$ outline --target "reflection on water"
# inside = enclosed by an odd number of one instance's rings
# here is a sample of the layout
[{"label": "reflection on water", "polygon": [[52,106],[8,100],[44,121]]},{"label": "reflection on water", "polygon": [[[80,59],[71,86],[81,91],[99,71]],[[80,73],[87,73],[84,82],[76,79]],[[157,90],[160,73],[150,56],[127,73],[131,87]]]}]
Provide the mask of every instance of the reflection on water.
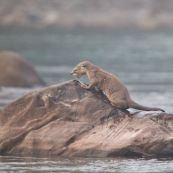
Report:
[{"label": "reflection on water", "polygon": [[46,158],[36,158],[28,157],[30,158],[24,157],[0,157],[0,172],[3,173],[16,173],[14,172],[23,173],[45,173],[50,172],[73,173],[80,173],[85,172],[90,173],[94,172],[103,173],[157,173],[165,173],[172,172],[173,170],[173,164],[172,160],[163,160],[165,159],[159,160],[153,159],[149,160],[139,159],[120,159],[122,158],[114,159],[103,159],[81,158]]}]

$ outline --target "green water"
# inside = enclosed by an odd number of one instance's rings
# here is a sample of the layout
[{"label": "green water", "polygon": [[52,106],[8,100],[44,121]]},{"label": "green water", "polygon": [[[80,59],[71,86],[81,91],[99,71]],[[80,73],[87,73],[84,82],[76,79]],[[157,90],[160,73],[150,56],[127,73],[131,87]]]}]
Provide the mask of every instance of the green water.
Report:
[{"label": "green water", "polygon": [[[71,71],[75,65],[82,61],[87,60],[116,75],[123,80],[134,99],[142,104],[164,108],[168,112],[173,112],[173,67],[173,32],[169,31],[114,31],[85,31],[81,30],[77,31],[49,31],[40,32],[38,31],[0,30],[0,50],[12,50],[20,53],[30,62],[35,65],[37,69],[42,76],[49,84],[53,84],[65,81],[65,80],[74,79],[70,74]],[[15,96],[18,91],[14,90]],[[86,81],[85,78],[80,80]],[[6,88],[2,91],[6,92]]]}]

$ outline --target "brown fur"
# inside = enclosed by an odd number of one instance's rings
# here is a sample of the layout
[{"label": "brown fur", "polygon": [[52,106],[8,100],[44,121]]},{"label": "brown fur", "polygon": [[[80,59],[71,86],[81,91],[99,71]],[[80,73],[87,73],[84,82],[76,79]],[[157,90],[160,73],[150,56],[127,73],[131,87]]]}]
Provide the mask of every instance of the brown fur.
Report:
[{"label": "brown fur", "polygon": [[113,106],[118,107],[116,108],[124,109],[133,108],[146,111],[160,111],[164,112],[164,110],[159,108],[154,108],[143,106],[137,103],[132,100],[129,93],[127,89],[121,80],[115,76],[109,73],[90,63],[90,62],[85,61],[80,63],[73,69],[74,70],[70,73],[78,78],[86,74],[88,76],[90,83],[87,87],[87,85],[80,85],[84,88],[89,89],[96,87],[104,92],[107,97]]}]

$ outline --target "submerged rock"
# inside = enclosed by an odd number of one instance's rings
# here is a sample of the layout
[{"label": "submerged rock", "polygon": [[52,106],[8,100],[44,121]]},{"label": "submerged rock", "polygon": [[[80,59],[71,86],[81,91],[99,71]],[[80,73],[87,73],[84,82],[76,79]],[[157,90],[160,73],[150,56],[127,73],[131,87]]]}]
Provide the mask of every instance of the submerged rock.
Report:
[{"label": "submerged rock", "polygon": [[173,157],[173,116],[165,113],[150,113],[138,112],[134,114],[116,109],[112,106],[103,94],[94,90],[87,90],[80,87],[80,83],[77,81],[68,81],[64,83],[51,86],[41,89],[32,92],[15,101],[0,112],[0,154],[3,155],[40,156],[69,156],[92,157],[148,157]]},{"label": "submerged rock", "polygon": [[43,85],[44,83],[43,81],[36,71],[33,66],[26,61],[18,54],[14,52],[8,51],[4,51],[0,53],[0,86],[4,86],[23,87],[31,87],[35,85]]}]

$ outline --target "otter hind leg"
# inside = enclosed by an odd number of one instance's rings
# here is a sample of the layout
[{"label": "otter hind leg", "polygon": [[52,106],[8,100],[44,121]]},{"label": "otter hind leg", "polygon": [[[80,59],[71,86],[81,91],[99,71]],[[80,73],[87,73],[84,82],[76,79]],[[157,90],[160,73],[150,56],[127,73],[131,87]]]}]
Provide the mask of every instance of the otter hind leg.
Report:
[{"label": "otter hind leg", "polygon": [[124,110],[129,108],[128,103],[127,105],[126,101],[118,99],[116,100],[115,100],[112,102],[111,100],[111,104],[115,107],[120,108],[118,109],[123,109]]}]

